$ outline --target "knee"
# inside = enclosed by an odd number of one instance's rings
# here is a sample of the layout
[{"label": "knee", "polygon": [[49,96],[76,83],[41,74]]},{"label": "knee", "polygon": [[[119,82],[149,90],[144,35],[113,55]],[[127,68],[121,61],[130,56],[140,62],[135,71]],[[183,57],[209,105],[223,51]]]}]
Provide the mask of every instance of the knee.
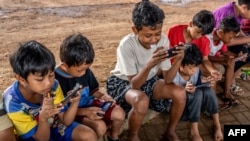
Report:
[{"label": "knee", "polygon": [[103,135],[104,137],[104,135],[106,132],[107,128],[105,122],[101,120],[99,120],[96,125],[95,127],[95,131],[98,138],[99,140]]},{"label": "knee", "polygon": [[141,92],[137,92],[138,94],[131,99],[132,103],[131,101],[131,105],[134,111],[140,113],[146,113],[148,109],[149,105],[149,100],[148,96],[144,93],[140,91]]},{"label": "knee", "polygon": [[118,105],[116,106],[115,107],[113,110],[111,117],[112,120],[119,121],[124,121],[125,117],[125,113],[123,109],[119,106]]},{"label": "knee", "polygon": [[84,131],[81,131],[83,132],[76,134],[80,137],[76,140],[85,141],[97,141],[98,139],[97,140],[97,135],[96,135],[95,131],[90,128],[85,128]]},{"label": "knee", "polygon": [[176,101],[176,100],[182,103],[185,103],[186,101],[186,92],[184,87],[177,85],[175,85],[172,91],[172,99]]}]

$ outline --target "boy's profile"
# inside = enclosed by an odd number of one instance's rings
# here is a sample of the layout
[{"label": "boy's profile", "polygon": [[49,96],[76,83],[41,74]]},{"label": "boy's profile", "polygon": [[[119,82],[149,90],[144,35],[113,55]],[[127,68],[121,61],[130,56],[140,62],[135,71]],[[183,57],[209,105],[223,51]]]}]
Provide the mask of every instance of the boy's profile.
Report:
[{"label": "boy's profile", "polygon": [[[221,129],[220,120],[219,122],[218,106],[216,96],[210,86],[214,84],[214,82],[211,76],[206,78],[207,79],[203,79],[202,80],[201,73],[198,66],[202,63],[203,58],[201,53],[197,46],[195,44],[191,43],[186,43],[188,44],[184,44],[185,50],[185,54],[178,72],[177,73],[173,81],[175,83],[181,85],[186,88],[187,94],[187,101],[185,109],[182,118],[184,120],[188,120],[191,122],[190,133],[189,131],[189,136],[192,141],[202,141],[202,139],[199,133],[198,124],[200,118],[201,110],[202,108],[206,108],[206,109],[212,116],[214,123],[213,122],[214,132],[214,140],[216,141],[220,141],[223,139],[223,135]],[[205,83],[206,82],[210,82],[209,85],[202,87],[198,88],[201,84]]]},{"label": "boy's profile", "polygon": [[40,43],[36,41],[30,41],[20,44],[19,48],[10,56],[10,63],[15,75],[16,81],[7,88],[4,92],[4,101],[5,109],[9,117],[12,121],[17,135],[23,140],[41,140],[46,141],[50,140],[57,141],[65,140],[63,141],[73,140],[90,141],[97,140],[97,138],[93,131],[89,128],[73,121],[76,114],[80,96],[75,97],[71,99],[71,106],[62,106],[60,103],[64,97],[59,84],[55,79],[54,69],[55,67],[55,60],[54,56],[50,50]]},{"label": "boy's profile", "polygon": [[[163,136],[163,139],[168,139],[172,141],[180,141],[175,131],[177,125],[184,109],[186,95],[183,87],[174,84],[172,81],[181,63],[183,56],[183,46],[176,47],[179,50],[173,51],[178,55],[175,55],[175,63],[171,66],[167,51],[169,48],[169,40],[162,32],[163,21],[165,17],[163,10],[148,0],[145,0],[140,2],[136,3],[132,13],[132,19],[133,23],[132,30],[134,32],[126,36],[121,40],[117,50],[117,62],[115,68],[111,71],[111,75],[108,79],[107,84],[107,91],[121,106],[125,111],[128,117],[128,123],[129,125],[127,141],[140,141],[138,134],[143,120],[148,108],[160,112],[168,110],[168,99],[172,99],[172,105],[170,111],[170,116],[169,123]],[[158,71],[161,71],[163,75],[163,80],[158,77]]]},{"label": "boy's profile", "polygon": [[107,111],[105,112],[102,110],[108,105],[104,102],[111,101],[115,101],[112,97],[99,91],[99,85],[94,74],[93,73],[90,68],[93,63],[95,55],[93,47],[91,43],[84,35],[80,34],[72,34],[64,39],[60,47],[60,55],[61,65],[57,66],[55,70],[56,78],[59,82],[65,95],[67,91],[72,89],[76,83],[82,84],[83,88],[81,92],[81,96],[76,116],[76,120],[81,123],[90,127],[96,132],[98,138],[100,138],[107,132],[107,137],[109,141],[119,141],[119,132],[125,118],[125,114],[122,108],[115,104],[112,104],[110,108],[107,107]]}]

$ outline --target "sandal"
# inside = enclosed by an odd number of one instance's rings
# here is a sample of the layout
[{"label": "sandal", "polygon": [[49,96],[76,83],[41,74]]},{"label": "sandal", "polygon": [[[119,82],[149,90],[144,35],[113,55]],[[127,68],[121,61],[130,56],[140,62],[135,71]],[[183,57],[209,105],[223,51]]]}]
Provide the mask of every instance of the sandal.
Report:
[{"label": "sandal", "polygon": [[230,88],[230,91],[232,95],[236,96],[240,96],[244,94],[244,90],[237,85],[236,84],[232,84]]},{"label": "sandal", "polygon": [[237,106],[241,104],[240,103],[238,100],[234,99],[228,99],[228,101],[225,101],[224,104],[221,104],[220,107],[221,110],[228,110],[232,108],[233,106]]}]

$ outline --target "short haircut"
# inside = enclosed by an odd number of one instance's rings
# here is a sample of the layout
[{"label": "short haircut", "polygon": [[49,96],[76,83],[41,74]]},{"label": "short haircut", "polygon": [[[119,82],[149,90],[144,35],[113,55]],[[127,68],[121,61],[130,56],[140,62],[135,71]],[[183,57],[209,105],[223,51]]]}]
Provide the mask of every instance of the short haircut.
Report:
[{"label": "short haircut", "polygon": [[64,39],[60,47],[60,60],[68,65],[68,67],[74,66],[78,66],[84,64],[90,64],[94,61],[94,57],[95,55],[93,47],[91,43],[86,37],[79,33],[80,34],[73,34]]},{"label": "short haircut", "polygon": [[202,10],[200,11],[194,15],[192,21],[194,26],[196,26],[201,29],[202,35],[204,35],[208,34],[212,32],[215,25],[215,19],[212,13],[213,12],[211,12],[207,10]]},{"label": "short haircut", "polygon": [[185,49],[184,52],[184,54],[185,52],[184,57],[182,61],[182,66],[189,65],[193,65],[197,66],[201,64],[202,64],[203,57],[201,52],[197,46],[195,44],[191,43],[187,43],[185,44],[184,45]]},{"label": "short haircut", "polygon": [[40,73],[41,76],[45,76],[50,70],[53,71],[54,71],[55,65],[55,59],[53,54],[50,50],[40,43],[36,41],[32,40],[30,41],[28,41],[23,44],[20,44],[19,48],[10,56],[9,60],[12,68],[14,72],[26,80],[27,80],[27,78],[30,73],[34,74],[36,73]]},{"label": "short haircut", "polygon": [[132,15],[132,20],[136,29],[139,31],[141,30],[143,26],[150,26],[154,28],[155,28],[157,24],[162,24],[165,17],[164,13],[165,12],[156,5],[152,3],[147,0],[142,0],[142,1],[136,4],[133,10]]},{"label": "short haircut", "polygon": [[234,16],[228,16],[226,17],[225,17],[221,20],[219,25],[217,29],[219,29],[223,30],[224,34],[225,33],[232,31],[235,33],[239,33],[240,31],[240,25]]},{"label": "short haircut", "polygon": [[238,0],[238,4],[241,5],[246,5],[248,10],[250,9],[250,1],[248,0]]}]

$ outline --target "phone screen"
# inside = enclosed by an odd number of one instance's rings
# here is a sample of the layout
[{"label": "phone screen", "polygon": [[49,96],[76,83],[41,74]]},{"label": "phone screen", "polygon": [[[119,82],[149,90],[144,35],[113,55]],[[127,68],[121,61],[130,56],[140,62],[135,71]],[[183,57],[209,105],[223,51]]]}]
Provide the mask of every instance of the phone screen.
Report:
[{"label": "phone screen", "polygon": [[81,89],[81,85],[78,83],[76,83],[75,87],[73,89],[61,102],[63,105],[67,104],[71,98],[76,96],[77,95],[77,91]]}]

